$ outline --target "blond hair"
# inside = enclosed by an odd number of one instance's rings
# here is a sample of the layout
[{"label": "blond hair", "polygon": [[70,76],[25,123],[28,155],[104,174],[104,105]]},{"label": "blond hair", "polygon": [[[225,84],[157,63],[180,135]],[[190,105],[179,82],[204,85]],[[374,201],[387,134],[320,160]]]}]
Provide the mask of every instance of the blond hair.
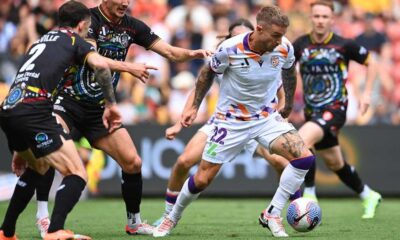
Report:
[{"label": "blond hair", "polygon": [[261,9],[256,16],[257,24],[263,24],[272,25],[272,24],[280,26],[287,27],[289,26],[289,20],[287,16],[282,13],[279,7],[272,5],[268,6],[266,6],[262,8]]}]

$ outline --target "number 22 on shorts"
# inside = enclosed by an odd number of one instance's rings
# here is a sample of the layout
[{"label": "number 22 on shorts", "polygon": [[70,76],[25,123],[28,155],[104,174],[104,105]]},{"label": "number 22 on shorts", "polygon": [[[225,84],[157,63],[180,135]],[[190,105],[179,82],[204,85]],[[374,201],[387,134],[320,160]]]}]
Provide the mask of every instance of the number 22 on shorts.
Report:
[{"label": "number 22 on shorts", "polygon": [[221,128],[215,127],[214,130],[214,134],[211,136],[209,144],[207,151],[207,154],[213,157],[217,156],[215,151],[216,149],[219,145],[224,145],[223,139],[227,136],[227,131],[225,128]]}]

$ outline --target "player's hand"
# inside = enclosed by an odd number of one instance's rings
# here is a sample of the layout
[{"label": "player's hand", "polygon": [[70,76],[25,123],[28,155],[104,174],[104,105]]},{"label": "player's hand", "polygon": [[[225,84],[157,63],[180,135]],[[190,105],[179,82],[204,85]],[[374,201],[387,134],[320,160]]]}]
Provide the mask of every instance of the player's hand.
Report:
[{"label": "player's hand", "polygon": [[12,167],[12,172],[16,174],[17,177],[20,177],[25,171],[27,167],[27,163],[21,156],[16,153],[14,153],[12,161],[11,169]]},{"label": "player's hand", "polygon": [[280,110],[279,111],[279,112],[283,118],[288,118],[290,114],[292,111],[293,107],[291,106],[286,106]]},{"label": "player's hand", "polygon": [[369,94],[365,94],[361,97],[359,105],[359,108],[361,115],[364,115],[367,111],[369,107],[371,102],[371,98]]},{"label": "player's hand", "polygon": [[197,113],[198,109],[194,107],[192,107],[182,113],[181,120],[181,125],[184,127],[190,127],[193,123],[197,116]]},{"label": "player's hand", "polygon": [[201,58],[205,58],[210,56],[214,53],[212,51],[201,49],[197,49],[199,50],[191,50],[189,54],[190,57],[194,59]]},{"label": "player's hand", "polygon": [[150,72],[147,70],[158,70],[158,68],[153,66],[139,63],[128,63],[128,67],[129,67],[128,73],[129,73],[136,78],[138,78],[141,82],[146,83],[146,82],[150,75]]},{"label": "player's hand", "polygon": [[181,131],[182,127],[181,123],[179,122],[176,123],[176,124],[171,127],[167,128],[165,132],[165,138],[169,140],[174,140],[177,134]]},{"label": "player's hand", "polygon": [[110,133],[111,133],[121,127],[122,123],[122,118],[120,113],[118,109],[116,104],[110,104],[108,105],[106,104],[105,110],[102,118],[104,126],[108,129]]}]

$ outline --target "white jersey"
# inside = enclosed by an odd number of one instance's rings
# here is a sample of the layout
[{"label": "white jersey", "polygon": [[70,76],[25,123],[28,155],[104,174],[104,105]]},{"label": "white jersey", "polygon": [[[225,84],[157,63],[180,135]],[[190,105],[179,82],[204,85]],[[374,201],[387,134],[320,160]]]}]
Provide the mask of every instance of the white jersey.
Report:
[{"label": "white jersey", "polygon": [[260,55],[254,52],[249,49],[249,39],[251,32],[238,35],[232,38],[225,40],[219,47],[217,51],[213,56],[210,63],[210,68],[218,74],[222,74],[220,81],[220,94],[216,111],[218,115],[223,115],[247,121],[253,119],[257,119],[261,116],[265,116],[263,113],[266,107],[270,107],[276,95],[277,90],[280,85],[280,76],[282,68],[287,69],[293,66],[295,60],[293,47],[287,38],[282,37],[282,43],[271,52]]}]

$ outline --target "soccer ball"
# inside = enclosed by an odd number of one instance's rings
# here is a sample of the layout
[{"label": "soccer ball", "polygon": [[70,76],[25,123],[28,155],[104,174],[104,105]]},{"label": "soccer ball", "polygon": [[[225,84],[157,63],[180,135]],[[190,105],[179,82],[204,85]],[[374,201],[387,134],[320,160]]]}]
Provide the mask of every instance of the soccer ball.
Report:
[{"label": "soccer ball", "polygon": [[290,225],[297,231],[302,232],[307,232],[312,230],[321,223],[321,218],[322,216],[321,209],[317,202],[306,198],[298,198],[290,203],[287,212],[287,220]]}]

